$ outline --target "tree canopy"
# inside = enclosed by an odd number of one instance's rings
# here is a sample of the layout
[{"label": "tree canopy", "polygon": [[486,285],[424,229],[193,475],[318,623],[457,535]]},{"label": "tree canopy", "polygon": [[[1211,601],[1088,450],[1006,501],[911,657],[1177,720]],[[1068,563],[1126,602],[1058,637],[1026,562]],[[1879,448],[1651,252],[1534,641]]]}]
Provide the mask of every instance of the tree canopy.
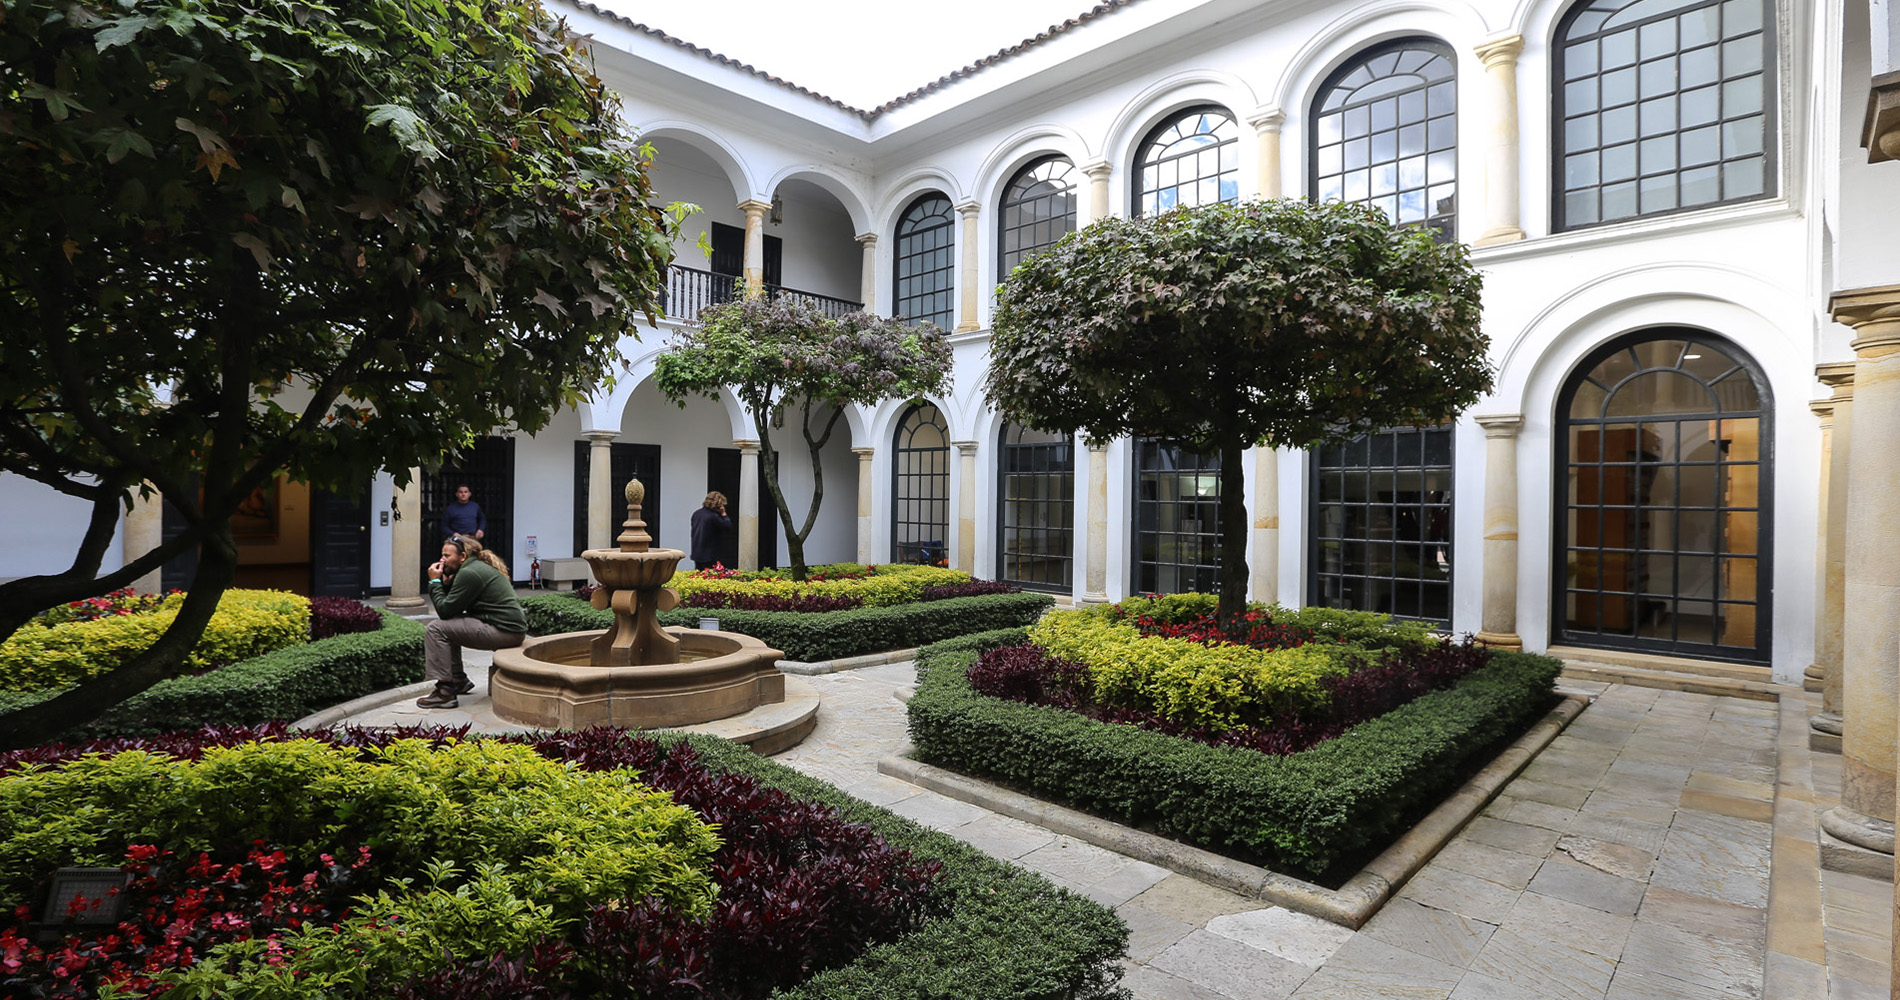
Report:
[{"label": "tree canopy", "polygon": [[[772,300],[757,298],[720,304],[701,311],[697,325],[683,329],[656,364],[655,379],[661,391],[681,405],[691,395],[715,396],[728,385],[750,411],[761,444],[765,483],[784,527],[794,580],[804,580],[806,569],[803,547],[815,524],[824,493],[821,453],[848,404],[873,405],[883,400],[943,393],[949,382],[951,351],[941,331],[931,323],[913,325],[860,312],[833,319],[796,295],[782,295]],[[814,494],[801,526],[796,523],[782,488],[771,433],[773,426],[782,426],[793,403],[798,406],[798,424],[810,455]],[[813,428],[814,409],[833,408],[820,431]]]},{"label": "tree canopy", "polygon": [[1242,450],[1251,446],[1306,448],[1388,426],[1440,424],[1479,399],[1493,385],[1480,318],[1480,279],[1461,244],[1436,242],[1426,230],[1396,228],[1380,213],[1362,205],[1278,200],[1202,206],[1145,218],[1101,220],[1020,265],[998,289],[986,390],[991,404],[1008,419],[1046,431],[1078,431],[1099,442],[1130,435],[1161,438],[1222,459],[1221,611],[1224,618],[1240,612],[1246,583]]},{"label": "tree canopy", "polygon": [[[0,329],[0,467],[92,503],[92,523],[69,571],[0,584],[0,638],[41,608],[129,583],[184,549],[202,546],[198,572],[176,626],[146,654],[113,674],[7,721],[6,743],[45,738],[160,680],[200,633],[236,562],[227,518],[253,489],[281,472],[323,487],[358,490],[376,468],[434,467],[459,445],[500,426],[532,431],[607,376],[633,316],[652,313],[670,255],[670,225],[653,207],[645,153],[617,120],[614,100],[583,59],[576,37],[532,0],[363,0],[340,7],[213,0],[32,1],[7,5],[0,31]],[[145,482],[158,489],[188,528],[152,554],[98,577],[120,510]]]}]

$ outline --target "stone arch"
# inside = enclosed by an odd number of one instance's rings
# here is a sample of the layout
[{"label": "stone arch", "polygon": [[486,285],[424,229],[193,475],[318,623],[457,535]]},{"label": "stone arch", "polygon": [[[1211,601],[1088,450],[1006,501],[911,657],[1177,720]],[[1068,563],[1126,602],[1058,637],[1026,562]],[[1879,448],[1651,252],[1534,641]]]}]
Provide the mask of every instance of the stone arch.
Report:
[{"label": "stone arch", "polygon": [[745,159],[732,143],[698,123],[681,119],[663,119],[645,123],[634,129],[642,142],[657,139],[676,140],[688,145],[709,157],[722,168],[733,188],[734,204],[756,197],[760,186]]},{"label": "stone arch", "polygon": [[860,180],[850,178],[822,164],[808,163],[783,167],[769,179],[764,190],[768,201],[771,194],[776,193],[784,182],[792,180],[804,181],[825,191],[837,199],[849,216],[856,235],[873,231],[870,199],[862,189]]}]

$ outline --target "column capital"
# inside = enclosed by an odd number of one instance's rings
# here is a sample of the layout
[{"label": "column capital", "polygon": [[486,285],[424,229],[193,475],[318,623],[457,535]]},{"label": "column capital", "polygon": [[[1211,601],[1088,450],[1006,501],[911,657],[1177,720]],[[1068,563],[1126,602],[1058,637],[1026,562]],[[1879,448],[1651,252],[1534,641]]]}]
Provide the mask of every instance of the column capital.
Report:
[{"label": "column capital", "polygon": [[1286,119],[1286,115],[1282,109],[1276,106],[1264,106],[1247,117],[1247,122],[1259,132],[1268,133],[1276,133],[1281,131]]},{"label": "column capital", "polygon": [[1832,401],[1837,403],[1851,401],[1853,394],[1855,362],[1833,362],[1817,365],[1815,371],[1816,380],[1828,386],[1832,391]]},{"label": "column capital", "polygon": [[1111,163],[1105,159],[1100,159],[1077,166],[1081,171],[1092,180],[1106,180],[1112,172],[1113,167]]},{"label": "column capital", "polygon": [[607,444],[620,436],[620,432],[613,430],[596,430],[583,431],[583,435],[596,446]]},{"label": "column capital", "polygon": [[1900,348],[1900,285],[1888,285],[1836,292],[1829,298],[1829,311],[1836,321],[1853,328],[1858,336],[1850,345],[1857,353],[1866,356],[1884,355]]},{"label": "column capital", "polygon": [[755,199],[748,199],[738,203],[737,207],[747,215],[763,217],[771,208],[769,201],[762,201]]},{"label": "column capital", "polygon": [[853,454],[858,455],[860,461],[868,461],[876,454],[876,447],[853,447],[851,450]]},{"label": "column capital", "polygon": [[861,233],[855,237],[856,241],[861,245],[867,247],[874,247],[878,241],[878,235],[873,232]]},{"label": "column capital", "polygon": [[1477,45],[1473,51],[1487,70],[1503,65],[1514,65],[1524,46],[1524,40],[1522,35],[1516,33],[1492,38]]},{"label": "column capital", "polygon": [[742,452],[742,456],[756,455],[760,453],[761,447],[760,442],[755,439],[735,439],[733,443]]},{"label": "column capital", "polygon": [[1474,421],[1483,428],[1487,438],[1511,438],[1516,436],[1523,424],[1522,414],[1493,414],[1474,417]]},{"label": "column capital", "polygon": [[951,443],[958,449],[961,454],[966,456],[974,453],[978,446],[978,442],[973,440],[968,440],[964,441],[955,441]]},{"label": "column capital", "polygon": [[1830,424],[1835,410],[1836,402],[1833,398],[1811,400],[1809,405],[1812,412],[1821,418],[1824,427]]},{"label": "column capital", "polygon": [[977,215],[980,211],[981,207],[981,203],[974,199],[969,199],[958,203],[953,206],[956,211],[967,219]]}]

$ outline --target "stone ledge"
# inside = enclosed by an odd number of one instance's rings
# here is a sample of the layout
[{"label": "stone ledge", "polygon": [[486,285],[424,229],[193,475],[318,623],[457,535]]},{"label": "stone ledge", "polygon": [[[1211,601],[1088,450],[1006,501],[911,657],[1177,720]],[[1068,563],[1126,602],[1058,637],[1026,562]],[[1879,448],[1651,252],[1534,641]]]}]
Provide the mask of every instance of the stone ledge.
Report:
[{"label": "stone ledge", "polygon": [[918,651],[917,647],[814,662],[793,661],[781,659],[776,666],[781,672],[792,675],[811,676],[827,674],[908,661],[914,659]]},{"label": "stone ledge", "polygon": [[939,793],[1170,870],[1208,884],[1272,903],[1353,929],[1359,928],[1545,748],[1589,703],[1568,695],[1559,705],[1336,891],[1159,836],[1141,831],[905,757],[886,757],[879,761],[878,772]]},{"label": "stone ledge", "polygon": [[1616,684],[1763,701],[1778,701],[1784,694],[1801,691],[1799,687],[1696,671],[1645,668],[1629,665],[1592,661],[1581,661],[1568,658],[1569,650],[1562,654],[1553,650],[1549,655],[1566,657],[1561,677],[1566,679]]}]

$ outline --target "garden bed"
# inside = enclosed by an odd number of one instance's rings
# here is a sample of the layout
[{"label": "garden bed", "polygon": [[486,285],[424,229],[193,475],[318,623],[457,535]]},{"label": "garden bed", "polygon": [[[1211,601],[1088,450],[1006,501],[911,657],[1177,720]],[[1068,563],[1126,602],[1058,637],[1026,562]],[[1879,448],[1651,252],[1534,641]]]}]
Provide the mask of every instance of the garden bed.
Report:
[{"label": "garden bed", "polygon": [[1458,785],[1498,747],[1516,737],[1557,702],[1551,688],[1561,663],[1547,657],[1493,651],[1487,663],[1445,690],[1428,693],[1297,753],[1276,754],[1085,717],[1069,710],[978,694],[967,674],[983,652],[1022,644],[1029,631],[1013,628],[940,643],[919,653],[917,690],[909,705],[910,730],[917,760],[987,779],[1130,826],[1148,829],[1206,849],[1332,885]]},{"label": "garden bed", "polygon": [[[188,975],[203,995],[234,995],[267,984],[304,995],[530,997],[637,989],[642,997],[706,996],[810,998],[1088,999],[1114,997],[1127,930],[1110,910],[958,842],[722,741],[690,736],[640,741],[614,730],[464,742],[431,752],[422,740],[337,756],[314,741],[213,752],[188,779],[173,781],[214,806],[193,810],[126,796],[155,772],[182,773],[162,757],[256,734],[227,733],[144,743],[148,753],[89,759],[73,782],[46,771],[0,782],[0,845],[33,842],[30,853],[0,848],[0,881],[10,905],[28,900],[57,864],[108,860],[112,845],[169,841],[135,851],[134,864],[215,848],[249,858],[195,866],[216,891],[233,894],[220,872],[229,871],[307,922],[302,931],[282,930],[251,905],[242,928],[227,918],[218,946],[204,910],[190,921],[199,962]],[[58,952],[52,962],[108,968],[95,945]],[[700,818],[642,793],[626,767],[700,813]],[[340,730],[324,736],[351,746],[388,744],[393,735]],[[289,786],[338,785],[337,773],[364,787],[352,795],[311,795]],[[83,803],[59,802],[57,794],[82,784],[108,794]],[[372,844],[367,860],[348,850],[323,850],[324,837]],[[61,763],[72,754],[41,749],[14,760]],[[521,755],[528,749],[578,767],[548,769]],[[719,822],[728,845],[710,842],[699,818]],[[401,780],[360,773],[393,761]],[[251,838],[283,831],[291,843],[252,845]],[[442,796],[442,807],[469,798],[467,808],[410,808]],[[542,804],[525,812],[504,804],[524,795]],[[112,946],[144,961],[123,933]],[[331,925],[340,921],[350,935],[339,948]],[[311,892],[298,892],[302,872],[315,874]],[[388,834],[376,842],[371,826],[381,818]],[[551,853],[532,844],[572,843]],[[603,793],[624,805],[600,809]],[[625,842],[626,851],[592,848]]]},{"label": "garden bed", "polygon": [[[966,573],[931,567],[865,567],[843,564],[812,568],[817,580],[796,585],[776,571],[743,575],[730,571],[678,574],[669,585],[683,594],[685,606],[658,615],[662,625],[692,627],[703,617],[717,617],[721,629],[756,637],[794,661],[815,662],[915,647],[963,635],[1032,623],[1053,605],[1053,599],[1040,593],[994,592],[1000,585],[970,580]],[[614,615],[567,594],[543,594],[523,599],[531,635],[545,635],[610,628]],[[796,608],[835,608],[839,602],[858,602],[858,606],[835,610],[792,610]],[[945,596],[969,591],[993,591],[969,596]]]}]

